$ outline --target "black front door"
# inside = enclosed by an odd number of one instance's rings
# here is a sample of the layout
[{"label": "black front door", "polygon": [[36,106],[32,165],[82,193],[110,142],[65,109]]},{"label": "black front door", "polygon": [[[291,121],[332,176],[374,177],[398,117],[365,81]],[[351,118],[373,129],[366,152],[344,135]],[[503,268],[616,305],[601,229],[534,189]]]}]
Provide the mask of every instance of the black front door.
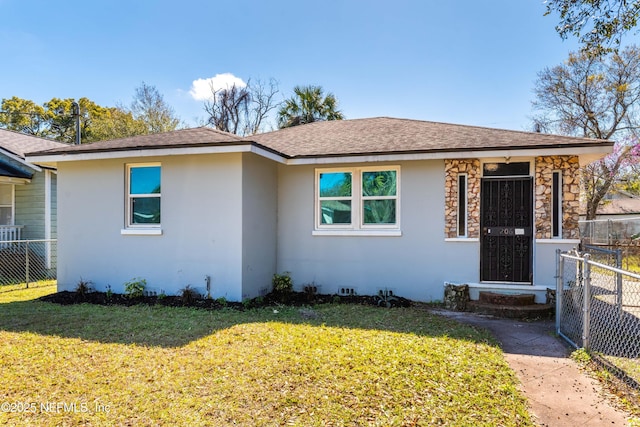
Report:
[{"label": "black front door", "polygon": [[532,283],[532,214],[533,210],[532,177],[482,178],[481,193],[481,267],[481,280],[487,282],[505,282]]}]

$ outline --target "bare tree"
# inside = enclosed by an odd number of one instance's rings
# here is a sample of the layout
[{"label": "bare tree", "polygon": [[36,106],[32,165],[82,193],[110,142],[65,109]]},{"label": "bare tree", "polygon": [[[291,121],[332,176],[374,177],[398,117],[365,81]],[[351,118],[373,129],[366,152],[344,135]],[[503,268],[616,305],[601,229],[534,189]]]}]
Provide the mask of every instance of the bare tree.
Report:
[{"label": "bare tree", "polygon": [[212,100],[205,102],[204,108],[208,115],[207,123],[219,130],[244,136],[261,132],[270,112],[278,106],[275,102],[275,96],[279,91],[275,79],[270,79],[267,85],[258,79],[254,82],[248,80],[247,85],[243,87],[235,85],[222,89],[211,88]]},{"label": "bare tree", "polygon": [[587,211],[587,219],[593,219],[598,207],[622,170],[637,158],[637,134],[640,124],[640,50],[633,45],[620,52],[614,52],[607,55],[595,56],[585,52],[570,55],[566,63],[552,68],[548,68],[539,73],[535,88],[536,99],[533,104],[537,114],[534,118],[536,126],[547,131],[568,135],[618,141],[614,152],[606,158],[583,169],[582,177]]},{"label": "bare tree", "polygon": [[165,102],[163,97],[155,86],[148,85],[143,81],[141,86],[136,88],[134,99],[129,110],[133,115],[135,119],[144,122],[147,128],[147,133],[158,133],[176,130],[180,126],[181,120],[175,116],[174,110]]}]

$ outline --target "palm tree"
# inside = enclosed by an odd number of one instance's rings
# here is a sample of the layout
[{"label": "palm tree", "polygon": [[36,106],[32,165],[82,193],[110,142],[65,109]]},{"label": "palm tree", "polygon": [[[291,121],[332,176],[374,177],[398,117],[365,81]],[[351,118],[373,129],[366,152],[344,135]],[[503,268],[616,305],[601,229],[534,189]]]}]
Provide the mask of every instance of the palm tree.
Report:
[{"label": "palm tree", "polygon": [[285,100],[283,105],[278,112],[278,126],[280,129],[318,121],[333,120],[340,120],[345,119],[343,115],[337,108],[337,99],[333,94],[329,93],[324,97],[322,87],[316,86],[295,86],[294,91],[295,95],[287,100]]}]

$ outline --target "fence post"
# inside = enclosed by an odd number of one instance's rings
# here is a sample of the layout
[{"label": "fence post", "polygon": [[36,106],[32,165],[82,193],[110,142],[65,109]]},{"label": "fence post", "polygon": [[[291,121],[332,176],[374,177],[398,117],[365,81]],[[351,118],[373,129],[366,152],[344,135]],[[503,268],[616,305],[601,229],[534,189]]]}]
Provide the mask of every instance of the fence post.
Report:
[{"label": "fence post", "polygon": [[29,272],[30,268],[29,263],[29,242],[27,239],[26,243],[26,247],[25,266],[25,280],[26,288],[29,288]]},{"label": "fence post", "polygon": [[563,284],[564,276],[564,260],[561,254],[561,250],[556,248],[556,305],[555,309],[556,315],[556,331],[559,335],[560,333],[562,308],[563,304],[562,299],[564,283]]},{"label": "fence post", "polygon": [[590,338],[589,334],[590,328],[590,297],[591,279],[590,258],[590,254],[586,253],[585,252],[583,266],[584,271],[583,304],[583,318],[582,347],[588,352],[590,348]]},{"label": "fence post", "polygon": [[[616,302],[619,313],[622,314],[623,300],[623,278],[621,272],[616,272]],[[622,269],[622,249],[618,248],[616,251],[616,268]]]}]

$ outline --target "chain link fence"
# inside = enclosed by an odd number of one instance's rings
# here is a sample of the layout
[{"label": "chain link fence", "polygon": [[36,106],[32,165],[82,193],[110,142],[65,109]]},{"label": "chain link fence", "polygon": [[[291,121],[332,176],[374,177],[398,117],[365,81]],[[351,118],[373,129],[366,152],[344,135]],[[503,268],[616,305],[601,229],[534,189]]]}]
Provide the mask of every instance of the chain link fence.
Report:
[{"label": "chain link fence", "polygon": [[[621,260],[619,267],[632,271],[640,273],[640,217],[636,218],[584,220],[579,221],[580,236],[582,249],[591,253],[597,248],[601,248],[607,250],[620,250]],[[601,252],[594,255],[601,256],[605,253]]]},{"label": "chain link fence", "polygon": [[56,279],[57,257],[57,240],[16,240],[14,241],[4,241],[0,242],[0,286],[17,285],[23,285],[27,288],[37,282],[54,280]]},{"label": "chain link fence", "polygon": [[637,392],[640,391],[640,275],[605,263],[592,260],[590,254],[575,251],[567,253],[558,252],[557,259],[556,326],[558,334],[575,347],[584,349],[591,355],[592,359],[604,366]]}]

